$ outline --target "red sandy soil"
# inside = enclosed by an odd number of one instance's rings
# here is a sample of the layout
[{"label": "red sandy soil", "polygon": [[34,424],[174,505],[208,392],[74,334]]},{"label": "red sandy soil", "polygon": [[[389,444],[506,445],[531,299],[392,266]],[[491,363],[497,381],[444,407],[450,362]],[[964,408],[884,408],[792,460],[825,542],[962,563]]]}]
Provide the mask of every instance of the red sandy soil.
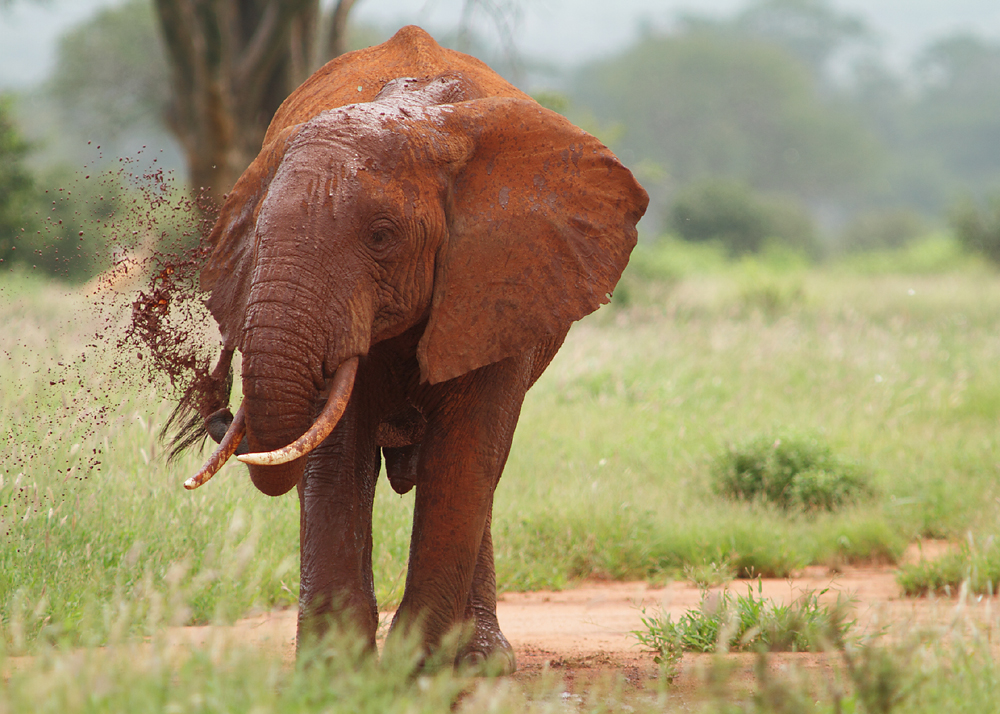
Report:
[{"label": "red sandy soil", "polygon": [[[699,607],[702,590],[685,581],[655,587],[644,582],[589,582],[568,590],[502,594],[498,603],[499,624],[516,651],[519,669],[514,679],[525,683],[546,673],[562,676],[571,692],[575,679],[589,680],[612,673],[637,686],[657,678],[659,670],[650,653],[643,652],[631,632],[642,628],[640,606],[650,613],[669,613],[676,620],[688,610]],[[833,604],[839,594],[852,598],[858,633],[871,633],[887,628],[890,634],[910,632],[915,628],[946,632],[957,623],[991,623],[997,603],[988,598],[904,598],[895,579],[895,570],[887,567],[857,567],[833,573],[822,567],[810,567],[793,579],[762,579],[763,596],[784,604],[808,592],[824,592],[819,601]],[[294,656],[295,611],[278,611],[239,621],[229,632],[250,645],[281,652],[290,664]],[[670,690],[682,698],[704,686],[701,675],[712,655],[686,655],[681,667],[682,674]],[[793,666],[806,673],[831,669],[826,655],[782,653],[769,656],[770,669],[780,670]],[[198,645],[209,642],[215,632],[213,626],[179,628],[170,634],[178,644]],[[748,686],[753,682],[753,655],[729,655],[736,669],[732,680]],[[948,545],[932,542],[911,548],[906,560],[932,559],[941,555]],[[744,594],[751,581],[734,581],[726,587],[738,594]],[[757,594],[757,581],[752,581],[753,592]]]},{"label": "red sandy soil", "polygon": [[[500,626],[515,649],[519,668],[513,679],[523,683],[545,676],[562,678],[568,696],[607,674],[625,679],[626,686],[648,685],[660,675],[650,653],[644,652],[630,632],[642,628],[640,606],[650,614],[669,613],[675,621],[688,610],[699,607],[702,591],[688,582],[674,582],[660,587],[641,582],[587,582],[570,590],[502,594],[497,606]],[[893,567],[856,567],[833,573],[822,567],[811,567],[792,579],[762,579],[763,596],[784,604],[808,592],[821,593],[820,602],[833,603],[840,593],[852,599],[858,634],[887,631],[890,638],[917,630],[935,632],[940,636],[995,622],[994,608],[1000,607],[992,598],[902,598]],[[270,612],[236,622],[232,627],[214,626],[171,628],[168,640],[180,649],[210,647],[217,636],[279,654],[290,664],[294,660],[295,610]],[[819,686],[836,664],[825,654],[779,653],[768,656],[769,668],[776,672],[794,667]],[[681,675],[670,688],[671,697],[682,700],[701,697],[707,686],[703,676],[713,655],[688,654],[681,663]],[[727,655],[733,668],[730,681],[748,689],[754,683],[754,655]],[[906,556],[908,561],[937,558],[950,546],[931,542],[912,547]],[[726,586],[734,593],[745,594],[749,585],[757,593],[757,581],[733,581]]]}]

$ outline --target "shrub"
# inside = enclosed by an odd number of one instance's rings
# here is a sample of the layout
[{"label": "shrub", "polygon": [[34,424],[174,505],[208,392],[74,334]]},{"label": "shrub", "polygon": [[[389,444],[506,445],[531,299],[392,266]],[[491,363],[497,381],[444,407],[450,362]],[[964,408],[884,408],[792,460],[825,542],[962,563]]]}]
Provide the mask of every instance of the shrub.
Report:
[{"label": "shrub", "polygon": [[63,169],[55,169],[41,181],[47,188],[38,191],[35,201],[37,214],[35,230],[17,234],[12,242],[8,260],[31,266],[51,276],[72,282],[84,281],[110,266],[112,260],[110,234],[115,233],[110,224],[122,205],[124,191],[119,175],[109,172],[92,177]]},{"label": "shrub", "polygon": [[926,234],[928,230],[926,221],[914,211],[903,208],[896,208],[865,213],[858,216],[850,222],[844,232],[841,246],[844,251],[856,253],[877,250],[890,250],[902,248]]},{"label": "shrub", "polygon": [[985,206],[981,207],[969,197],[959,202],[950,210],[949,223],[960,243],[968,250],[981,254],[994,263],[1000,263],[1000,194],[987,199]]},{"label": "shrub", "polygon": [[644,629],[631,632],[643,648],[655,655],[654,660],[666,670],[672,679],[676,675],[682,653],[686,651],[705,653],[720,650],[753,651],[820,651],[830,646],[842,648],[855,621],[847,618],[851,602],[840,595],[832,606],[821,604],[818,598],[829,591],[807,591],[788,605],[779,604],[763,596],[762,583],[758,579],[756,594],[752,583],[747,583],[747,595],[735,595],[728,590],[717,592],[703,591],[698,609],[686,611],[675,623],[669,614],[649,614],[642,608],[641,619]]},{"label": "shrub", "polygon": [[872,493],[867,474],[856,464],[834,455],[829,446],[812,437],[789,435],[775,437],[764,435],[740,445],[731,445],[717,461],[714,469],[715,487],[721,495],[740,500],[768,502],[782,509],[824,510],[832,511]]},{"label": "shrub", "polygon": [[764,197],[756,193],[744,183],[725,179],[712,179],[692,184],[682,190],[674,202],[668,214],[668,226],[682,239],[693,242],[717,241],[722,244],[731,255],[736,256],[761,252],[770,241],[793,248],[814,258],[819,254],[819,245],[813,221],[802,207],[791,199],[780,197]]}]

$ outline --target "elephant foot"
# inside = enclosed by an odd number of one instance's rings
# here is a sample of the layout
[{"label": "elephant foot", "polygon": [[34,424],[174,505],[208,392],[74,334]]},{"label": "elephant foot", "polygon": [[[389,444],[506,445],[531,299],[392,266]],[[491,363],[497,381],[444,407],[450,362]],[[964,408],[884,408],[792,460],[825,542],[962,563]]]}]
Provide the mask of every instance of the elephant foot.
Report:
[{"label": "elephant foot", "polygon": [[517,668],[514,650],[499,628],[495,621],[490,626],[477,619],[475,631],[472,637],[459,651],[455,661],[456,667],[469,671],[479,676],[501,676],[513,674]]}]

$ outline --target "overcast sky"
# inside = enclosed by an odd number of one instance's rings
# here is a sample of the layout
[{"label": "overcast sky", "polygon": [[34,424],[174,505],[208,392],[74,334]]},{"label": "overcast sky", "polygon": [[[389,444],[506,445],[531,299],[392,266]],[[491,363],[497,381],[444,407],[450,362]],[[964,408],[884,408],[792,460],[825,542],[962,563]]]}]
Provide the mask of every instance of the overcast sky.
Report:
[{"label": "overcast sky", "polygon": [[[633,39],[642,23],[667,27],[679,11],[694,11],[707,14],[727,14],[744,5],[743,0],[521,0],[523,11],[516,41],[521,53],[569,65],[599,55],[612,53]],[[969,30],[1000,38],[1000,0],[833,0],[836,7],[863,16],[882,38],[893,60],[903,62],[929,40],[959,30]],[[39,4],[30,0],[15,0],[15,7],[0,11],[0,88],[25,87],[44,79],[52,64],[55,43],[60,33],[92,14],[98,7],[116,4],[121,0],[48,0]],[[373,21],[383,25],[414,23],[434,28],[455,26],[463,0],[359,0],[354,12],[357,19]]]}]

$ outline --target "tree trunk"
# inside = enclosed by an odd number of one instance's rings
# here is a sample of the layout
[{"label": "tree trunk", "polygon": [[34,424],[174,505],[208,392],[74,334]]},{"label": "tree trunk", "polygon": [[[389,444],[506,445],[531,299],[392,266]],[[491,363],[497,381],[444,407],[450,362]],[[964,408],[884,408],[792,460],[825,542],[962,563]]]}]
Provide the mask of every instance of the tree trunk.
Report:
[{"label": "tree trunk", "polygon": [[[326,58],[319,54],[320,0],[154,0],[172,71],[172,97],[166,122],[183,147],[192,187],[219,202],[259,151],[268,125],[279,104]],[[343,51],[347,17],[356,0],[340,0],[333,12],[333,19],[325,49]]]},{"label": "tree trunk", "polygon": [[339,0],[331,16],[330,25],[327,36],[327,42],[325,50],[326,58],[331,59],[347,52],[347,22],[349,14],[357,0]]},{"label": "tree trunk", "polygon": [[[347,51],[347,18],[358,0],[338,0],[332,9],[325,39],[321,40],[321,0],[154,0],[172,74],[172,96],[165,121],[183,147],[192,188],[221,204],[225,194],[259,151],[270,120],[282,101],[322,63]],[[473,7],[485,6],[492,14],[506,46],[513,47],[512,29],[518,5],[517,0],[487,3],[482,0],[465,0],[463,7],[463,27],[468,23]]]}]

